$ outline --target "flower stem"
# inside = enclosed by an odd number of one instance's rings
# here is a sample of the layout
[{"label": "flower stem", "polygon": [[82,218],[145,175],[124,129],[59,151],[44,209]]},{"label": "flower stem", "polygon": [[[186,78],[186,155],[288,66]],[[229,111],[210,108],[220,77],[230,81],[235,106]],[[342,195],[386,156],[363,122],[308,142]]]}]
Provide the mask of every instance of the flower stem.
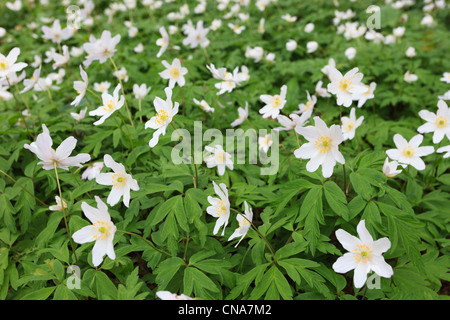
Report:
[{"label": "flower stem", "polygon": [[166,255],[170,257],[171,257],[171,254],[168,253],[163,250],[158,249],[152,242],[147,239],[146,239],[140,235],[132,232],[128,232],[123,230],[117,230],[117,232],[120,232],[125,234],[132,235],[136,236],[140,238],[146,242],[148,244],[155,250],[161,253],[162,254]]},{"label": "flower stem", "polygon": [[[117,77],[121,86],[121,90],[124,97],[125,105],[128,115],[131,124],[134,128],[134,124],[131,115],[126,98],[124,90],[124,87],[121,79],[119,78],[121,77]],[[114,61],[110,55],[109,58],[116,72],[118,72],[118,69]]]},{"label": "flower stem", "polygon": [[59,194],[61,200],[61,204],[64,220],[65,225],[67,233],[69,237],[69,241],[70,241],[76,264],[79,265],[78,260],[75,249],[72,239],[72,236],[69,229],[66,215],[64,205],[59,178],[57,170],[56,162],[54,162],[54,168],[57,181],[58,188]]}]

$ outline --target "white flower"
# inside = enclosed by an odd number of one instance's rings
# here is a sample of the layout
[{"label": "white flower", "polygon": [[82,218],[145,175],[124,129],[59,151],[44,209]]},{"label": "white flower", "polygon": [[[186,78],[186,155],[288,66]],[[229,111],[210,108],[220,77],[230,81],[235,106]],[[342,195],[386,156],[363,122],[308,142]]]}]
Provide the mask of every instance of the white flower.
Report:
[{"label": "white flower", "polygon": [[142,53],[144,51],[144,47],[142,43],[140,43],[135,47],[134,47],[133,51],[137,53]]},{"label": "white flower", "polygon": [[241,237],[235,246],[236,247],[238,246],[247,233],[251,225],[253,214],[252,210],[248,205],[246,201],[244,201],[245,208],[244,215],[240,214],[237,215],[236,218],[239,224],[239,226],[229,238],[228,241],[238,237]]},{"label": "white flower", "polygon": [[161,47],[157,54],[157,58],[161,57],[161,55],[165,52],[168,47],[169,43],[169,36],[165,28],[160,26],[159,31],[161,35],[161,38],[157,39],[156,44]]},{"label": "white flower", "polygon": [[211,24],[210,29],[215,31],[216,30],[221,27],[222,23],[223,22],[219,19],[214,19]]},{"label": "white flower", "polygon": [[116,51],[115,47],[119,43],[121,38],[120,34],[119,34],[111,38],[111,32],[105,29],[102,34],[100,39],[97,40],[92,34],[90,37],[88,43],[83,44],[83,48],[87,55],[84,64],[87,68],[93,61],[98,60],[102,64],[108,59],[113,56]]},{"label": "white flower", "polygon": [[357,119],[356,118],[355,112],[355,108],[352,108],[350,112],[350,117],[347,117],[343,116],[342,119],[342,131],[344,140],[350,140],[354,138],[356,129],[357,128],[359,127],[364,119],[364,116],[362,116]]},{"label": "white flower", "polygon": [[448,90],[444,95],[440,96],[438,96],[438,99],[443,100],[450,100],[450,90]]},{"label": "white flower", "polygon": [[29,79],[24,79],[23,83],[25,87],[24,88],[20,93],[24,93],[30,90],[35,87],[36,84],[40,77],[41,66],[39,66],[39,68],[34,70],[32,77]]},{"label": "white flower", "polygon": [[205,161],[208,168],[212,168],[217,166],[218,170],[218,173],[221,177],[225,172],[225,168],[227,167],[231,170],[233,170],[233,162],[231,158],[231,156],[228,152],[224,151],[221,145],[216,145],[215,147],[205,146],[205,151],[212,153],[212,154],[206,157],[205,156]]},{"label": "white flower", "polygon": [[175,58],[172,63],[171,66],[167,61],[163,60],[162,63],[166,68],[167,69],[159,73],[160,77],[164,79],[169,79],[169,87],[172,88],[177,84],[181,87],[183,87],[185,83],[185,80],[184,75],[188,73],[188,72],[187,68],[181,66],[180,60],[177,58]]},{"label": "white flower", "polygon": [[83,98],[85,96],[88,85],[88,78],[87,74],[83,69],[81,65],[79,66],[80,70],[80,74],[83,80],[84,81],[74,81],[73,88],[77,91],[78,95],[75,99],[71,104],[71,105],[75,106],[75,107],[79,105],[79,104]]},{"label": "white flower", "polygon": [[82,179],[86,180],[86,179],[90,181],[91,180],[97,177],[100,173],[103,167],[103,162],[95,162],[86,169],[83,173],[81,177]]},{"label": "white flower", "polygon": [[411,58],[415,56],[416,54],[415,48],[413,47],[408,47],[408,48],[405,53],[405,55],[409,58]]},{"label": "white flower", "polygon": [[63,207],[65,210],[68,206],[66,202],[65,201],[61,201],[61,198],[58,196],[55,197],[56,205],[49,206],[49,210],[54,211],[63,211]]},{"label": "white flower", "polygon": [[282,85],[280,95],[276,95],[272,96],[268,95],[261,95],[260,98],[265,104],[265,106],[259,110],[259,113],[263,115],[263,118],[273,117],[271,118],[274,119],[280,114],[280,110],[283,109],[283,108],[286,103],[286,101],[287,85]]},{"label": "white flower", "polygon": [[112,261],[116,257],[114,249],[113,239],[117,228],[112,222],[108,210],[108,208],[98,196],[94,196],[97,203],[97,208],[92,207],[85,202],[82,202],[81,207],[85,216],[87,217],[92,224],[84,227],[73,234],[72,237],[76,243],[82,244],[95,241],[92,251],[92,261],[94,266],[97,267],[102,263],[104,255],[107,255]]},{"label": "white flower", "polygon": [[266,61],[271,62],[273,62],[275,59],[275,54],[273,53],[267,53],[265,57]]},{"label": "white flower", "polygon": [[446,83],[450,83],[450,72],[446,72],[444,73],[442,78],[440,78],[440,80]]},{"label": "white flower", "polygon": [[434,25],[434,20],[432,16],[428,14],[425,14],[425,15],[421,21],[420,24],[423,25],[430,27]]},{"label": "white flower", "polygon": [[355,57],[357,52],[355,48],[351,47],[350,46],[347,50],[346,48],[345,54],[348,59],[351,60]]},{"label": "white flower", "polygon": [[73,29],[68,27],[62,29],[60,23],[59,19],[56,19],[53,23],[52,27],[43,26],[41,29],[43,33],[43,38],[45,39],[52,40],[52,42],[56,43],[60,43],[61,41],[66,40],[72,37],[73,35]]},{"label": "white flower", "polygon": [[18,57],[20,53],[20,49],[18,47],[14,47],[9,53],[6,57],[2,54],[0,52],[0,79],[4,77],[6,77],[11,73],[18,72],[20,71],[27,66],[27,64],[22,62],[16,63]]},{"label": "white flower", "polygon": [[136,99],[143,99],[148,93],[151,89],[151,87],[148,87],[148,89],[145,83],[139,86],[138,84],[134,84],[133,87],[133,92],[135,96]]},{"label": "white flower", "polygon": [[286,49],[289,51],[294,51],[297,47],[297,42],[294,40],[290,39],[286,44]]},{"label": "white flower", "polygon": [[262,58],[264,54],[264,51],[262,47],[256,47],[252,48],[248,47],[246,48],[245,57],[248,58],[253,59],[255,63],[258,63]]},{"label": "white flower", "polygon": [[396,161],[389,162],[389,158],[386,158],[384,163],[383,166],[383,174],[387,177],[391,178],[394,177],[402,172],[402,170],[397,170],[398,164],[398,162]]},{"label": "white flower", "polygon": [[289,14],[285,14],[281,16],[282,19],[288,22],[292,22],[290,23],[297,21],[297,17],[296,16],[292,16],[288,13]]},{"label": "white flower", "polygon": [[315,89],[316,94],[321,97],[331,97],[331,95],[332,94],[328,93],[327,89],[322,87],[323,82],[321,80],[317,82]]},{"label": "white flower", "polygon": [[204,100],[202,100],[200,101],[194,98],[193,97],[193,102],[197,105],[199,105],[202,110],[206,112],[214,112],[214,108],[210,107],[210,105]]},{"label": "white flower", "polygon": [[323,120],[316,116],[314,117],[315,125],[311,126],[296,128],[296,132],[302,135],[308,142],[303,144],[301,147],[294,151],[294,155],[298,158],[307,159],[311,159],[306,165],[307,171],[312,172],[316,171],[321,164],[323,177],[327,178],[332,175],[336,162],[344,164],[345,160],[338,148],[339,144],[344,140],[340,127],[337,125],[332,125],[329,129]]},{"label": "white flower", "polygon": [[362,73],[358,72],[359,68],[354,68],[346,73],[344,76],[335,68],[331,67],[329,76],[331,83],[328,84],[327,88],[329,92],[336,95],[337,99],[337,104],[349,107],[351,104],[354,96],[368,91],[367,87],[363,84],[361,82],[363,75]]},{"label": "white flower", "polygon": [[318,43],[315,41],[310,41],[308,42],[307,43],[307,51],[308,53],[312,53],[316,51],[318,48]]},{"label": "white flower", "polygon": [[346,273],[349,271],[354,269],[354,284],[356,288],[361,288],[365,283],[367,279],[367,275],[370,271],[374,271],[378,275],[382,277],[389,278],[393,275],[393,268],[387,263],[386,263],[382,255],[385,252],[390,249],[391,243],[387,237],[382,238],[374,241],[372,237],[365,226],[365,221],[361,220],[357,227],[359,238],[353,236],[342,229],[336,230],[336,236],[338,240],[348,252],[338,258],[336,262],[332,266],[335,272],[340,273]]},{"label": "white flower", "polygon": [[405,32],[405,27],[398,27],[393,29],[393,34],[394,36],[399,38],[403,37],[403,36]]},{"label": "white flower", "polygon": [[413,137],[409,142],[399,134],[395,134],[393,138],[394,142],[396,146],[396,149],[390,149],[386,151],[387,155],[393,160],[397,161],[401,164],[409,165],[413,166],[416,170],[425,170],[425,164],[421,158],[434,152],[434,147],[430,146],[419,147],[423,140],[423,135],[419,134]]},{"label": "white flower", "polygon": [[436,150],[438,151],[435,152],[439,153],[448,152],[442,157],[445,158],[449,158],[450,156],[450,145],[449,145],[442,147]]},{"label": "white flower", "polygon": [[126,207],[129,207],[130,197],[130,190],[136,191],[140,190],[136,180],[132,178],[131,174],[127,174],[123,165],[114,161],[112,157],[108,154],[105,154],[104,159],[104,164],[109,168],[113,170],[113,173],[100,173],[96,178],[96,182],[102,185],[112,186],[111,191],[107,199],[107,203],[111,206],[116,205],[120,200],[123,195],[123,202]]},{"label": "white flower", "polygon": [[307,100],[306,104],[301,103],[301,104],[298,105],[299,109],[299,110],[293,112],[296,114],[302,113],[308,115],[305,117],[309,118],[312,114],[314,107],[317,101],[317,99],[315,95],[311,96],[308,91],[306,91],[307,95]]},{"label": "white flower", "polygon": [[120,109],[124,104],[125,100],[124,96],[120,96],[119,100],[119,91],[121,87],[119,83],[115,89],[112,96],[109,93],[105,92],[102,93],[102,97],[103,105],[99,107],[95,110],[89,112],[89,116],[101,116],[100,119],[93,123],[93,125],[100,125],[116,111]]},{"label": "white flower", "polygon": [[70,114],[74,120],[75,119],[76,121],[80,121],[84,119],[87,111],[87,107],[83,108],[85,109],[80,110],[80,113],[79,114],[72,112]]},{"label": "white flower", "polygon": [[149,128],[156,129],[151,140],[149,142],[149,146],[152,148],[158,143],[160,135],[165,135],[166,130],[168,126],[171,122],[173,118],[178,112],[179,105],[178,101],[173,104],[172,99],[172,88],[166,88],[165,91],[167,97],[166,101],[156,96],[153,102],[157,113],[157,114],[145,123],[145,129]]},{"label": "white flower", "polygon": [[231,123],[230,125],[233,127],[237,126],[243,123],[248,117],[248,103],[246,100],[245,105],[245,109],[241,107],[238,108],[238,118]]},{"label": "white flower", "polygon": [[168,291],[157,291],[156,294],[161,300],[192,300],[192,298],[183,294],[179,295],[175,294]]},{"label": "white flower", "polygon": [[224,235],[226,227],[229,221],[230,213],[230,203],[228,197],[228,191],[226,186],[223,182],[218,186],[213,180],[213,184],[215,192],[220,198],[211,197],[213,196],[208,196],[208,202],[212,205],[207,208],[207,213],[216,218],[218,218],[215,225],[213,232],[214,236],[223,225],[222,235]]},{"label": "white flower", "polygon": [[94,90],[101,93],[106,92],[108,91],[111,85],[111,83],[107,81],[105,81],[98,83],[94,83]]},{"label": "white flower", "polygon": [[207,33],[209,32],[209,28],[204,28],[203,25],[203,21],[199,20],[197,24],[196,28],[188,28],[187,31],[187,37],[182,41],[183,45],[188,46],[189,44],[190,48],[195,48],[198,46],[203,47],[203,48],[208,46],[210,42],[206,37]]},{"label": "white flower", "polygon": [[127,71],[125,67],[122,67],[122,68],[118,70],[113,72],[113,75],[117,77],[120,80],[127,82],[129,78],[127,74]]},{"label": "white flower", "polygon": [[307,25],[306,23],[304,30],[306,33],[310,33],[314,30],[315,26],[313,23],[308,23]]},{"label": "white flower", "polygon": [[437,106],[438,104],[438,110],[436,114],[433,113],[427,110],[422,110],[418,113],[420,117],[427,122],[419,127],[417,130],[420,133],[427,133],[434,132],[433,137],[433,143],[436,144],[442,141],[445,135],[450,140],[450,110],[446,103],[442,100],[439,100]]},{"label": "white flower", "polygon": [[356,94],[353,96],[353,100],[356,101],[358,101],[358,108],[361,108],[365,103],[368,99],[373,99],[374,97],[374,92],[376,88],[376,84],[375,82],[371,82],[369,86],[365,85],[365,86],[367,89],[367,91],[363,93]]},{"label": "white flower", "polygon": [[44,132],[37,136],[36,141],[29,144],[25,144],[24,148],[29,150],[34,153],[42,161],[37,164],[42,164],[44,170],[50,170],[54,169],[54,166],[66,170],[71,166],[75,166],[82,167],[81,163],[84,163],[90,160],[90,154],[82,153],[72,157],[69,156],[75,148],[77,141],[74,137],[71,136],[64,140],[56,150],[52,149],[53,142],[48,130],[45,126]]},{"label": "white flower", "polygon": [[14,11],[20,11],[22,7],[22,1],[20,0],[16,0],[13,2],[6,2],[6,7],[11,10]]},{"label": "white flower", "polygon": [[55,69],[58,67],[64,66],[69,61],[70,57],[69,51],[67,46],[65,45],[64,44],[62,48],[63,54],[60,54],[55,52],[52,56],[54,62],[52,66],[54,70]]},{"label": "white flower", "polygon": [[404,81],[410,83],[418,80],[418,76],[414,74],[410,73],[409,69],[405,74],[404,77]]},{"label": "white flower", "polygon": [[244,29],[245,31],[245,26],[233,25],[235,24],[229,23],[228,26],[232,31],[233,29],[233,32],[237,34],[241,34]]},{"label": "white flower", "polygon": [[332,58],[330,58],[327,65],[324,66],[321,70],[321,72],[328,76],[331,82],[330,74],[330,70],[335,68],[336,66],[335,60]]},{"label": "white flower", "polygon": [[259,150],[263,150],[266,155],[273,142],[272,140],[272,136],[270,133],[265,136],[261,137],[258,138]]}]

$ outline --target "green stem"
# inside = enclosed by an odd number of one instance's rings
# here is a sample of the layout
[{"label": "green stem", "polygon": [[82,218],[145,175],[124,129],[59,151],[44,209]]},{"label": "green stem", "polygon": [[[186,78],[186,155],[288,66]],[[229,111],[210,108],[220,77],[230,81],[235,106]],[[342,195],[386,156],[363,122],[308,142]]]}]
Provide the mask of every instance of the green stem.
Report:
[{"label": "green stem", "polygon": [[23,186],[20,184],[14,179],[9,175],[2,170],[0,170],[0,173],[4,174],[6,176],[10,179],[21,188],[26,192],[33,197],[39,202],[43,205],[47,207],[49,206],[35,196]]},{"label": "green stem", "polygon": [[76,264],[79,265],[77,256],[76,254],[74,245],[72,240],[72,236],[69,229],[66,215],[64,205],[60,183],[58,174],[57,169],[56,162],[54,162],[54,168],[57,181],[57,184],[60,198],[61,204],[64,220],[65,225],[67,233],[69,237],[69,241],[70,241]]}]

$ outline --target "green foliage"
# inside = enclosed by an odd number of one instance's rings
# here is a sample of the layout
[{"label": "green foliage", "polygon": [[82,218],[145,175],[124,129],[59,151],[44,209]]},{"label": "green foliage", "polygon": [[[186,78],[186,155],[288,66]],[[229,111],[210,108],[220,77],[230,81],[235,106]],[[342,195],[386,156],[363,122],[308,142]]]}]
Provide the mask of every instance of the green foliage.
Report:
[{"label": "green foliage", "polygon": [[[0,100],[0,300],[132,300],[157,299],[157,291],[168,291],[201,299],[272,299],[295,300],[322,299],[448,299],[450,177],[448,160],[436,153],[423,158],[427,168],[420,172],[409,166],[394,178],[387,178],[382,171],[387,149],[394,148],[393,135],[399,133],[409,140],[423,122],[417,114],[421,109],[436,111],[437,98],[450,88],[439,79],[450,70],[449,49],[448,10],[432,10],[435,26],[429,27],[419,24],[424,14],[419,3],[401,10],[395,9],[381,1],[339,1],[339,8],[332,1],[280,0],[259,11],[254,2],[240,8],[250,19],[242,22],[237,15],[224,19],[229,10],[219,11],[216,1],[208,1],[205,14],[193,14],[193,1],[164,3],[160,9],[150,10],[138,1],[138,9],[127,12],[117,11],[109,23],[105,11],[112,2],[96,0],[92,26],[85,25],[63,44],[80,48],[92,34],[98,38],[104,28],[122,36],[113,57],[119,68],[126,67],[129,79],[124,85],[126,99],[134,122],[132,127],[124,107],[99,126],[93,126],[94,116],[76,122],[69,114],[88,107],[88,113],[99,106],[99,97],[88,92],[77,109],[70,105],[76,96],[72,82],[81,80],[78,70],[84,57],[71,57],[59,90],[50,90],[51,100],[44,90],[19,94],[23,84],[11,88],[17,99]],[[287,84],[287,104],[281,112],[287,116],[298,109],[297,104],[306,102],[306,90],[313,95],[317,81],[329,82],[321,71],[331,57],[335,59],[339,70],[346,71],[356,67],[364,74],[364,83],[377,82],[375,96],[356,112],[365,117],[353,140],[345,140],[339,147],[346,165],[336,164],[332,177],[324,179],[320,170],[311,173],[306,170],[307,161],[297,159],[292,152],[307,141],[292,131],[280,131],[280,148],[269,152],[279,152],[279,167],[274,175],[260,175],[261,164],[237,164],[223,175],[205,165],[174,164],[170,155],[177,142],[170,139],[176,128],[194,132],[194,121],[202,121],[203,129],[216,128],[223,133],[238,116],[237,108],[249,103],[249,119],[240,125],[242,130],[279,128],[279,122],[262,118],[258,111],[264,106],[259,95],[279,93],[281,85]],[[46,124],[56,147],[70,135],[78,139],[74,154],[90,153],[92,163],[101,162],[105,154],[111,154],[138,182],[140,191],[132,191],[130,205],[107,206],[117,230],[114,239],[115,260],[105,256],[102,265],[94,267],[92,261],[93,243],[73,244],[69,236],[89,224],[80,203],[95,205],[94,196],[107,200],[111,188],[80,178],[85,168],[58,171],[63,197],[67,204],[66,212],[49,210],[59,195],[55,172],[43,170],[36,156],[23,148],[42,132],[41,124]],[[382,278],[380,288],[359,290],[353,287],[353,272],[337,274],[331,265],[346,251],[335,237],[336,230],[343,229],[356,236],[356,226],[363,218],[374,239],[389,237],[392,246],[382,255],[395,272],[391,278]],[[57,45],[42,38],[42,17],[58,18],[65,27],[67,18],[58,1],[32,7],[24,1],[24,10],[15,13],[0,4],[1,24],[8,32],[0,41],[4,56],[14,47],[22,49],[18,61],[32,64],[35,54],[45,58],[45,52]],[[145,123],[155,115],[153,100],[157,97],[165,98],[166,81],[157,74],[163,70],[162,59],[169,62],[178,57],[188,70],[185,87],[174,86],[172,100],[180,103],[180,110],[155,148],[147,146],[155,130],[145,129]],[[357,16],[349,20],[363,24],[368,16],[365,10],[371,3],[381,6],[382,35],[389,35],[398,25],[406,28],[405,35],[390,45],[368,41],[363,37],[347,40],[332,22],[336,11],[352,9]],[[207,213],[208,196],[216,197],[212,181],[227,184],[232,211],[224,234],[212,234],[216,220]],[[217,96],[216,81],[206,67],[208,60],[218,68],[248,67],[250,78],[228,94]],[[190,18],[195,25],[201,19],[208,28],[215,18],[222,18],[222,27],[207,34],[210,46],[192,49],[183,45],[182,27]],[[347,116],[350,109],[336,107],[335,96],[328,98],[319,97],[313,111],[329,125],[340,124],[340,114]],[[118,83],[109,60],[102,64],[95,60],[87,69],[90,90],[95,82],[110,81],[112,90]],[[243,212],[244,200],[253,209],[253,225],[237,247],[237,239],[227,241],[238,225],[236,211]],[[169,36],[171,45],[181,46],[180,50],[170,48],[157,59],[159,26],[177,25],[179,31]],[[245,56],[246,48],[259,46],[276,55],[274,62],[263,59],[257,63]],[[180,3],[188,3],[191,13],[180,20],[170,21],[166,15],[180,10]],[[133,96],[132,86],[136,83],[153,87],[141,102]],[[72,288],[67,271],[74,264],[80,268],[79,287]],[[216,111],[207,114],[192,102],[194,98],[207,101]],[[131,38],[123,22],[131,19],[140,32]],[[402,79],[407,69],[419,76],[418,82],[408,83]],[[227,26],[229,21],[247,28],[238,36]],[[49,63],[42,63],[41,77],[56,72]],[[315,40],[320,48],[312,53],[306,53],[306,42]],[[286,51],[285,44],[294,38],[300,46],[294,52]],[[349,46],[357,49],[357,56],[351,61],[343,54]],[[404,55],[409,46],[415,47],[418,55],[412,59]],[[298,18],[298,22],[290,23],[281,18],[286,12]],[[432,134],[425,134],[423,145],[432,145]],[[264,33],[256,31],[261,18],[265,18]],[[306,23],[315,23],[312,34],[304,31]],[[133,50],[141,41],[145,49],[140,54]],[[21,112],[30,107],[31,115],[24,120]],[[31,66],[25,68],[27,79],[32,75]],[[36,22],[39,28],[31,31],[30,22]],[[204,140],[200,152],[210,143]],[[449,143],[446,136],[440,147]]]}]

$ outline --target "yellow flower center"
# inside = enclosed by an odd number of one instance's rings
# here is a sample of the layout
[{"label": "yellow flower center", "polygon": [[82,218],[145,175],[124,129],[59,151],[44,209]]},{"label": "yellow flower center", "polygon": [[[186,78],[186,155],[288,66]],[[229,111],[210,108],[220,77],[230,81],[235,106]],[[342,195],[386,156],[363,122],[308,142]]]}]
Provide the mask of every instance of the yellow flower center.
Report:
[{"label": "yellow flower center", "polygon": [[339,82],[339,86],[342,91],[347,92],[352,88],[352,82],[349,80],[345,78],[344,78]]},{"label": "yellow flower center", "polygon": [[9,68],[9,64],[7,60],[5,59],[0,59],[0,71],[4,71],[8,69]]},{"label": "yellow flower center", "polygon": [[115,102],[112,100],[111,100],[102,108],[106,111],[110,112],[114,110],[115,108]]},{"label": "yellow flower center", "polygon": [[370,94],[370,90],[371,92],[370,87],[371,86],[366,85],[364,86],[368,89],[367,90],[364,94],[363,92],[363,95],[367,95]]},{"label": "yellow flower center", "polygon": [[118,189],[124,186],[126,182],[126,176],[123,174],[119,174],[117,173],[113,175],[112,178],[113,187],[117,188]]},{"label": "yellow flower center", "polygon": [[93,236],[96,241],[100,240],[104,240],[110,233],[110,231],[111,227],[109,223],[104,221],[97,221],[97,222],[93,224]]},{"label": "yellow flower center", "polygon": [[313,102],[312,101],[308,101],[305,105],[305,111],[308,111],[310,107],[311,108],[313,106]]},{"label": "yellow flower center", "polygon": [[274,108],[279,108],[281,106],[282,102],[280,97],[278,96],[274,96],[272,100],[271,106]]},{"label": "yellow flower center", "polygon": [[165,122],[169,119],[169,115],[164,110],[160,110],[156,116],[155,122],[159,124],[160,125],[164,125]]},{"label": "yellow flower center", "polygon": [[414,150],[411,146],[408,146],[404,148],[402,152],[404,156],[410,158],[414,155],[415,151]]},{"label": "yellow flower center", "polygon": [[447,126],[447,118],[444,117],[444,116],[440,116],[436,119],[435,123],[438,128],[442,128]]},{"label": "yellow flower center", "polygon": [[329,150],[331,146],[331,138],[327,137],[320,136],[315,142],[315,143],[316,148],[321,152],[319,153],[327,153]]},{"label": "yellow flower center", "polygon": [[219,151],[215,153],[215,159],[218,164],[223,164],[225,162],[226,156],[225,158],[225,153],[223,151]]},{"label": "yellow flower center", "polygon": [[364,263],[371,260],[372,256],[372,252],[368,246],[364,244],[360,245],[357,245],[357,248],[353,250],[353,256],[358,262],[362,262]]},{"label": "yellow flower center", "polygon": [[222,200],[219,200],[216,205],[216,212],[219,216],[223,214],[226,214],[227,212],[226,206],[224,204]]},{"label": "yellow flower center", "polygon": [[169,75],[173,78],[178,78],[180,75],[180,70],[177,68],[172,68],[169,73],[171,74]]},{"label": "yellow flower center", "polygon": [[245,218],[241,221],[240,221],[239,225],[239,229],[244,226],[246,225],[250,225],[250,222]]},{"label": "yellow flower center", "polygon": [[354,122],[350,120],[348,121],[344,124],[344,130],[347,131],[351,131],[354,127]]}]

